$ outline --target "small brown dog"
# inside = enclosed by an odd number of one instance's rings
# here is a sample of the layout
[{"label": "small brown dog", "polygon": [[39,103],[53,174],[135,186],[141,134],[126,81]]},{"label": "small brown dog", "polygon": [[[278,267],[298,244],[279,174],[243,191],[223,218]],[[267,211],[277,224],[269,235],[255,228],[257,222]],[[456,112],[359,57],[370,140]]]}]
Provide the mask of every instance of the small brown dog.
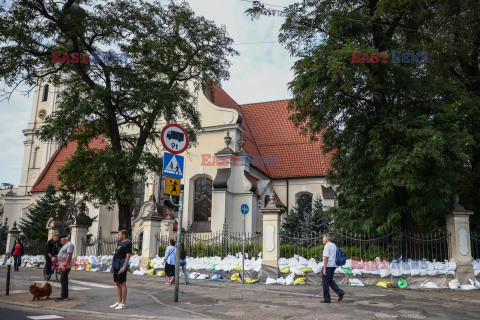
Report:
[{"label": "small brown dog", "polygon": [[38,287],[35,283],[29,287],[29,291],[33,296],[32,302],[33,302],[36,298],[38,302],[42,296],[43,298],[45,295],[48,300],[52,292],[52,287],[49,282],[44,282],[42,286],[43,287]]}]

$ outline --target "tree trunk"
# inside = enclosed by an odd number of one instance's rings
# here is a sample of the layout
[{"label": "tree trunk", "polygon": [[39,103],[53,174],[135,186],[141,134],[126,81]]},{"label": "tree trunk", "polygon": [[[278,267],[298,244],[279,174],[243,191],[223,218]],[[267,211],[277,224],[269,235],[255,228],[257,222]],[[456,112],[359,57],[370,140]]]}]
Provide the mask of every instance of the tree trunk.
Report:
[{"label": "tree trunk", "polygon": [[118,219],[119,223],[118,230],[127,230],[128,234],[129,237],[133,237],[132,236],[131,215],[130,210],[131,207],[130,204],[124,204],[118,203],[118,210],[119,208],[118,215]]},{"label": "tree trunk", "polygon": [[394,187],[394,197],[396,206],[400,212],[402,217],[401,224],[401,228],[402,232],[407,232],[412,233],[418,231],[418,227],[413,219],[411,211],[408,208],[407,203],[408,199],[408,195],[407,191],[405,187]]}]

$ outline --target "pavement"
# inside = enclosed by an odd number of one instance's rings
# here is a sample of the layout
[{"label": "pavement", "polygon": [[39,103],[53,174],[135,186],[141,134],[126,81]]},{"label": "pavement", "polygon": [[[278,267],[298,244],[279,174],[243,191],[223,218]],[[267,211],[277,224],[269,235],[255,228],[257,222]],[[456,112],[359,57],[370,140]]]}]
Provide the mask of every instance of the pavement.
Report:
[{"label": "pavement", "polygon": [[[32,297],[28,292],[28,287],[32,282],[43,283],[41,269],[22,268],[20,272],[12,272],[10,295],[5,296],[6,274],[6,267],[0,267],[0,319],[17,319],[4,316],[14,311],[19,315],[19,319],[53,319],[45,316],[66,318],[97,319],[263,319],[360,319],[370,318],[377,319],[473,319],[480,318],[480,291],[453,291],[449,289],[414,290],[391,288],[386,289],[374,286],[356,287],[339,284],[346,293],[343,301],[337,302],[334,293],[331,304],[321,304],[322,295],[321,286],[315,285],[291,286],[233,283],[229,281],[193,280],[186,286],[181,278],[179,302],[173,303],[174,285],[164,285],[165,277],[128,275],[127,282],[128,290],[127,309],[117,311],[107,307],[116,301],[116,287],[113,282],[111,273],[72,271],[69,277],[69,302],[55,302],[51,299],[31,302]],[[58,282],[53,282],[53,298],[59,296],[60,287]]]}]

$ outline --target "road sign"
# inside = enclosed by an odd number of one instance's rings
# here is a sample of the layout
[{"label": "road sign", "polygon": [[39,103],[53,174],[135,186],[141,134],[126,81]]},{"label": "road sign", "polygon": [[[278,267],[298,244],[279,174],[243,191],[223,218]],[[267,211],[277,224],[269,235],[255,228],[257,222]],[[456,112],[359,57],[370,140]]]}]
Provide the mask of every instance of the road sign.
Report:
[{"label": "road sign", "polygon": [[162,129],[161,136],[161,141],[164,147],[167,151],[175,154],[179,154],[183,152],[187,149],[189,142],[188,134],[184,128],[177,124],[169,124]]},{"label": "road sign", "polygon": [[242,204],[241,209],[242,214],[246,215],[249,211],[249,208],[247,204]]},{"label": "road sign", "polygon": [[177,178],[167,177],[165,177],[165,194],[169,195],[178,196],[179,196],[180,192],[180,190],[181,180]]},{"label": "road sign", "polygon": [[179,155],[171,154],[173,153],[164,152],[163,165],[163,175],[170,177],[181,179],[183,177],[184,161],[184,157]]}]

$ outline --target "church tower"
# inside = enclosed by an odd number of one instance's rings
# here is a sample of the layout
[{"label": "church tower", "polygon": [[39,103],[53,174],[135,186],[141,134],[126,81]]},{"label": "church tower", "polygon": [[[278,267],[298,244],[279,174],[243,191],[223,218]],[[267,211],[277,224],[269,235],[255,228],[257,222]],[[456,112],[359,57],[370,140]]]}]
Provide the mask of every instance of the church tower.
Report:
[{"label": "church tower", "polygon": [[40,80],[35,88],[31,113],[30,119],[28,123],[27,128],[22,131],[25,136],[23,162],[21,179],[18,188],[17,195],[22,196],[27,195],[31,190],[34,183],[35,183],[43,169],[57,148],[57,143],[53,141],[43,142],[34,134],[43,124],[46,117],[56,110],[58,89],[46,80]]}]

